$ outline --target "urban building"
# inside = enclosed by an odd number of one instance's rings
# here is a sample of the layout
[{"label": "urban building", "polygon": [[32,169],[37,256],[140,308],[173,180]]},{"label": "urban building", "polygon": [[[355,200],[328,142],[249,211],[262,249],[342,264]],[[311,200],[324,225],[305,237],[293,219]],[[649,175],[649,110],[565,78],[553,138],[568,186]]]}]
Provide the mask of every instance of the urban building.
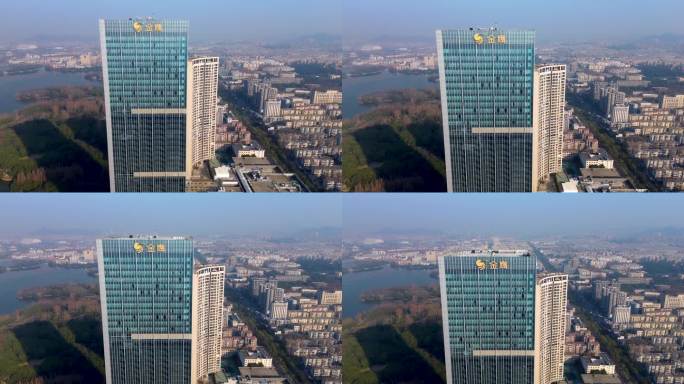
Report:
[{"label": "urban building", "polygon": [[502,30],[497,28],[483,29],[472,28],[459,30],[437,30],[437,45],[448,192],[528,192],[537,190],[537,164],[534,158],[536,147],[533,129],[534,123],[533,109],[534,57],[535,33],[531,31]]},{"label": "urban building", "polygon": [[186,162],[187,150],[186,118],[187,98],[188,22],[178,20],[157,20],[149,18],[122,20],[99,20],[106,117],[110,188],[111,192],[185,192],[187,172]]},{"label": "urban building", "polygon": [[97,239],[97,253],[104,348],[105,374],[107,384],[144,383],[160,383],[181,384],[195,383],[197,378],[194,361],[195,356],[192,343],[193,263],[193,240],[180,237],[131,237],[125,238]]},{"label": "urban building", "polygon": [[535,306],[536,323],[535,332],[536,350],[538,354],[538,378],[534,383],[541,384],[550,384],[562,381],[564,377],[565,347],[568,278],[568,274],[552,274],[541,277],[537,282],[535,296],[536,308]]},{"label": "urban building", "polygon": [[193,276],[193,339],[196,344],[196,377],[204,378],[211,373],[221,372],[221,350],[223,322],[223,307],[225,272],[225,265],[208,265],[206,266],[198,266],[195,270]]},{"label": "urban building", "polygon": [[447,380],[448,384],[532,384],[536,378],[535,355],[535,311],[536,257],[527,251],[473,251],[439,257],[439,274]]},{"label": "urban building", "polygon": [[541,65],[536,67],[534,81],[534,112],[536,141],[537,149],[537,178],[544,181],[553,173],[562,172],[564,115],[565,111],[566,69],[565,65]]},{"label": "urban building", "polygon": [[188,72],[187,77],[188,81],[187,92],[188,105],[187,112],[187,133],[188,163],[185,168],[191,172],[191,168],[215,157],[215,138],[217,122],[217,102],[219,61],[219,57],[200,57],[191,59],[188,63],[187,68]]}]

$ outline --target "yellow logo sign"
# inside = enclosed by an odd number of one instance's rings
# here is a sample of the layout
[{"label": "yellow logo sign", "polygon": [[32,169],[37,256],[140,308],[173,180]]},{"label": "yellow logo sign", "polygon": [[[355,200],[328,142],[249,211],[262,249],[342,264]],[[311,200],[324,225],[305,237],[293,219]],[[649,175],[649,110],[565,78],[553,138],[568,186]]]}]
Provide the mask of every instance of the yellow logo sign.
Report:
[{"label": "yellow logo sign", "polygon": [[[486,36],[486,40],[488,44],[506,44],[507,42],[507,38],[505,34],[493,35],[493,34],[491,35]],[[484,44],[485,40],[485,36],[479,33],[477,33],[473,35],[473,40],[476,44],[480,45]]]},{"label": "yellow logo sign", "polygon": [[140,243],[136,242],[135,242],[133,246],[134,249],[136,253],[140,254],[146,251],[148,253],[152,253],[157,252],[162,253],[166,252],[166,249],[165,244],[159,243],[160,244],[155,244],[151,243],[144,245]]},{"label": "yellow logo sign", "polygon": [[143,30],[147,32],[162,32],[163,30],[163,25],[160,23],[148,23],[144,25],[141,22],[137,21],[133,23],[133,28],[136,33],[144,32],[143,31]]},{"label": "yellow logo sign", "polygon": [[476,268],[481,271],[488,269],[508,269],[509,267],[508,262],[505,260],[498,261],[498,262],[493,260],[488,262],[478,259],[475,263]]},{"label": "yellow logo sign", "polygon": [[134,243],[134,249],[136,253],[142,253],[144,250],[144,246],[140,243],[136,243],[138,242]]}]

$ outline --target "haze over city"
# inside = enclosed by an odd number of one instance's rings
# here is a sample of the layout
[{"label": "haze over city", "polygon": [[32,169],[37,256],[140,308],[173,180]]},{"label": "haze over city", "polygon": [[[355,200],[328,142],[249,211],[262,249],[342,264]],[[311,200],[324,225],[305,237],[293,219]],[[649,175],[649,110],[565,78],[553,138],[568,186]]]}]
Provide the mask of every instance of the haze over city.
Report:
[{"label": "haze over city", "polygon": [[678,16],[684,8],[684,3],[676,0],[659,0],[648,3],[648,12],[644,12],[645,2],[637,0],[613,1],[593,1],[589,0],[567,1],[523,0],[519,1],[495,0],[483,2],[467,2],[444,0],[430,0],[417,2],[409,0],[379,0],[375,1],[349,0],[344,2],[344,33],[345,43],[370,39],[408,37],[434,39],[434,30],[442,28],[454,28],[476,26],[481,27],[498,26],[504,28],[535,29],[540,43],[564,42],[597,42],[604,43],[608,41],[623,42],[650,35],[680,34],[684,32]]},{"label": "haze over city", "polygon": [[462,235],[500,236],[505,235],[521,236],[610,234],[676,227],[681,228],[681,208],[684,201],[676,196],[651,194],[580,195],[522,194],[470,194],[467,198],[459,199],[443,194],[394,194],[386,196],[368,194],[357,196],[344,196],[343,215],[345,234],[349,236],[378,233],[409,232]]},{"label": "haze over city", "polygon": [[64,233],[102,236],[106,235],[151,234],[200,236],[223,235],[247,235],[267,236],[277,234],[291,234],[301,231],[313,231],[328,228],[339,228],[341,224],[341,205],[335,197],[317,194],[305,199],[298,199],[287,196],[248,196],[225,199],[223,195],[204,196],[200,199],[181,194],[161,195],[150,195],[120,194],[112,196],[79,194],[43,195],[38,194],[29,196],[10,195],[0,202],[0,210],[4,213],[0,228],[2,236],[21,236],[46,232],[55,234]]},{"label": "haze over city", "polygon": [[252,41],[267,40],[271,42],[278,42],[296,37],[321,34],[339,34],[341,27],[340,11],[342,4],[338,1],[325,1],[305,0],[297,1],[295,6],[289,2],[269,0],[255,2],[208,0],[201,0],[190,2],[175,0],[161,2],[125,0],[113,2],[77,0],[46,2],[37,0],[19,2],[5,1],[0,4],[0,14],[4,14],[0,28],[0,43],[52,40],[78,40],[97,43],[97,20],[104,17],[108,19],[150,16],[160,18],[179,18],[191,20],[192,40],[196,42],[213,41]]}]

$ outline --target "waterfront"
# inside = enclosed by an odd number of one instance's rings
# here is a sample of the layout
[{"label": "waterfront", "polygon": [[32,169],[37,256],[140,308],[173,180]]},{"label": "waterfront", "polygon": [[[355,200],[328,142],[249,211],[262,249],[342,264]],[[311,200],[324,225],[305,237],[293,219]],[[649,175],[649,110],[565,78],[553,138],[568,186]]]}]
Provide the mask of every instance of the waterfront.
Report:
[{"label": "waterfront", "polygon": [[410,88],[414,89],[437,88],[439,84],[429,81],[429,75],[423,74],[411,74],[393,73],[385,71],[375,75],[344,78],[343,84],[343,118],[349,119],[372,109],[374,107],[361,105],[358,100],[360,96],[382,91],[404,89]]},{"label": "waterfront", "polygon": [[344,294],[343,311],[343,318],[354,317],[358,314],[372,308],[376,304],[368,303],[364,303],[361,299],[362,294],[370,290],[416,285],[430,285],[437,284],[437,279],[431,276],[431,273],[437,269],[416,269],[398,268],[390,266],[386,266],[381,269],[368,271],[345,273],[343,280],[343,290]]},{"label": "waterfront", "polygon": [[97,278],[88,274],[86,269],[74,269],[53,267],[43,264],[40,268],[35,269],[0,273],[0,315],[8,314],[28,306],[32,303],[23,301],[17,299],[17,293],[21,290],[26,288],[41,287],[59,284],[74,283],[97,283]]},{"label": "waterfront", "polygon": [[97,83],[85,79],[86,72],[67,72],[45,71],[41,71],[33,73],[18,75],[4,76],[0,76],[0,113],[10,113],[19,110],[27,105],[16,99],[16,93],[36,89],[72,85],[77,86],[97,84]]}]

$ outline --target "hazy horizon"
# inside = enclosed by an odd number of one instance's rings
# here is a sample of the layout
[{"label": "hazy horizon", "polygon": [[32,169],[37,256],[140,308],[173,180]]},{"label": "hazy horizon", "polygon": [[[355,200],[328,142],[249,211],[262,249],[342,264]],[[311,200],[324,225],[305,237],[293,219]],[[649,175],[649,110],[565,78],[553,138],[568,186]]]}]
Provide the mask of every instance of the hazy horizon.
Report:
[{"label": "hazy horizon", "polygon": [[245,2],[237,0],[196,0],[191,2],[180,0],[168,0],[164,2],[145,2],[130,0],[121,0],[114,2],[106,2],[82,0],[63,0],[59,1],[25,0],[21,1],[5,0],[0,6],[0,43],[14,43],[44,40],[73,40],[98,42],[98,20],[102,18],[111,19],[127,19],[133,17],[150,17],[184,19],[190,22],[190,43],[214,41],[250,41],[259,40],[280,41],[295,37],[322,34],[341,35],[340,11],[341,1],[297,0],[293,3],[276,0],[262,0],[254,2]]},{"label": "hazy horizon", "polygon": [[502,28],[531,29],[536,31],[538,43],[563,42],[622,42],[637,38],[666,34],[684,35],[684,27],[679,16],[684,9],[684,3],[680,0],[657,0],[647,3],[637,0],[601,1],[586,0],[564,1],[532,0],[492,0],[485,2],[458,2],[451,0],[426,0],[418,2],[410,0],[345,0],[344,5],[344,35],[345,43],[355,40],[372,39],[390,36],[434,39],[434,31],[438,29],[497,26]]},{"label": "hazy horizon", "polygon": [[38,232],[75,233],[124,236],[132,234],[183,235],[189,236],[243,235],[280,235],[323,228],[341,228],[341,199],[332,194],[307,194],[303,198],[296,194],[197,194],[50,194],[5,194],[0,201],[0,209],[3,219],[0,223],[0,236],[29,236]]},{"label": "hazy horizon", "polygon": [[344,195],[343,212],[344,231],[346,236],[360,236],[391,232],[408,233],[412,232],[421,233],[432,232],[438,234],[537,236],[604,234],[614,235],[626,232],[635,232],[668,228],[684,228],[681,219],[684,209],[684,195],[668,194],[615,194],[510,194],[494,193],[490,194],[360,194],[353,196]]}]

